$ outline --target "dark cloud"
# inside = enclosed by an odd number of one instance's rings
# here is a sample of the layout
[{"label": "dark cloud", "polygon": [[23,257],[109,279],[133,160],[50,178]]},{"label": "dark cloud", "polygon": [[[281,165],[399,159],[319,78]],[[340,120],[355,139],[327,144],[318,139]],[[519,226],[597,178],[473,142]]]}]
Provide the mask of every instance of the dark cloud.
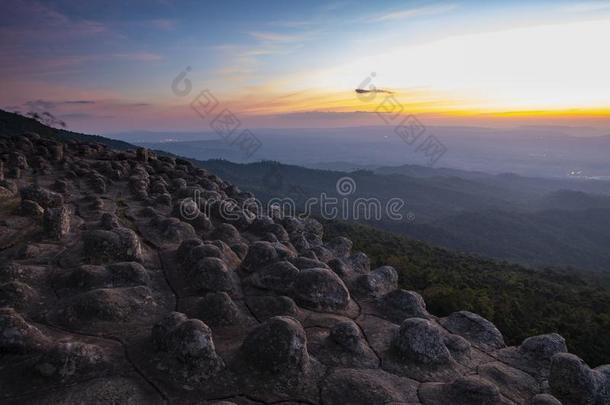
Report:
[{"label": "dark cloud", "polygon": [[104,119],[115,118],[115,116],[111,115],[99,115],[87,113],[80,112],[78,113],[73,113],[63,114],[59,116],[60,118],[68,120],[71,119]]},{"label": "dark cloud", "polygon": [[95,101],[91,100],[74,100],[58,101],[42,100],[33,100],[25,102],[24,105],[26,107],[33,110],[48,110],[53,109],[60,105],[86,105],[95,104]]},{"label": "dark cloud", "polygon": [[64,104],[95,104],[95,101],[91,100],[70,100],[72,101],[67,101],[61,102]]},{"label": "dark cloud", "polygon": [[355,89],[355,92],[360,94],[367,93],[380,93],[393,94],[393,92],[389,90],[379,89],[369,89],[371,90],[363,89]]},{"label": "dark cloud", "polygon": [[55,108],[58,104],[56,102],[41,100],[31,100],[33,101],[28,101],[24,103],[24,106],[32,110],[46,110]]}]

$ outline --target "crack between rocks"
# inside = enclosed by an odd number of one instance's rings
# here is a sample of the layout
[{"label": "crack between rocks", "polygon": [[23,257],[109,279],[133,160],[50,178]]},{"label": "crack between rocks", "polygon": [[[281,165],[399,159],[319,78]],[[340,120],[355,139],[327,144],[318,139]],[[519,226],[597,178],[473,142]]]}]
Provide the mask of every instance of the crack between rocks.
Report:
[{"label": "crack between rocks", "polygon": [[152,387],[165,403],[169,403],[169,398],[153,381],[148,378],[136,364],[130,356],[126,344],[122,339],[109,335],[98,335],[90,333],[75,331],[52,324],[45,323],[44,326],[67,333],[101,339],[113,341],[120,344],[123,350],[123,355],[126,361],[131,365],[133,369],[148,385]]},{"label": "crack between rocks", "polygon": [[162,250],[158,246],[151,241],[145,238],[138,230],[137,233],[142,242],[155,252],[159,262],[161,273],[165,282],[172,293],[174,297],[174,307],[173,311],[177,311],[178,309],[180,297],[171,282],[168,276],[163,259],[162,258],[160,250]]},{"label": "crack between rocks", "polygon": [[[377,358],[378,360],[378,368],[383,369],[383,364],[382,357],[373,346],[370,342],[369,338],[366,333],[363,327],[358,323],[356,318],[353,322],[357,325],[361,332],[365,340],[370,348]],[[360,312],[360,315],[367,315],[366,313]],[[360,308],[360,304],[358,303],[358,304]],[[376,315],[371,315],[374,316]]]},{"label": "crack between rocks", "polygon": [[85,383],[97,380],[103,380],[108,378],[106,377],[94,377],[90,378],[84,379],[73,383],[67,384],[62,383],[51,386],[47,388],[38,389],[35,391],[17,395],[0,398],[0,401],[4,401],[15,400],[35,396],[39,396],[39,394],[43,394],[48,392],[52,392],[58,389],[74,387],[79,385]]},{"label": "crack between rocks", "polygon": [[162,259],[161,254],[157,248],[155,251],[159,260],[160,264],[161,272],[165,281],[165,282],[170,290],[174,296],[174,311],[178,311],[179,302],[180,298],[177,292],[174,288],[170,281],[165,268],[165,265]]},{"label": "crack between rocks", "polygon": [[248,296],[244,295],[243,302],[244,305],[251,315],[259,324],[262,323],[260,319],[256,316],[254,312],[251,308],[247,301],[247,297]]},{"label": "crack between rocks", "polygon": [[327,367],[320,381],[318,388],[318,403],[322,405],[323,404],[322,391],[323,387],[323,383],[322,382],[326,380],[330,374],[334,369],[330,367]]}]

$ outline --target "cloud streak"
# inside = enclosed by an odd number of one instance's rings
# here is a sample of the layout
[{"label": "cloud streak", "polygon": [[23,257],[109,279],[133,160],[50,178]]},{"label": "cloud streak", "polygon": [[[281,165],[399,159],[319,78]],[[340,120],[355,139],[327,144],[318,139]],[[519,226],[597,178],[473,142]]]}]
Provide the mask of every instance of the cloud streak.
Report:
[{"label": "cloud streak", "polygon": [[291,35],[279,33],[269,32],[261,32],[256,31],[247,33],[254,38],[258,40],[273,42],[290,42],[297,41],[302,39],[302,37],[298,35]]},{"label": "cloud streak", "polygon": [[417,7],[394,11],[374,18],[370,21],[375,22],[384,22],[401,20],[415,18],[419,17],[436,15],[448,13],[458,8],[457,4],[444,4],[440,5]]},{"label": "cloud streak", "polygon": [[571,13],[584,13],[600,11],[606,10],[610,9],[610,2],[606,1],[597,1],[591,2],[581,2],[574,4],[564,5],[560,7],[560,11]]}]

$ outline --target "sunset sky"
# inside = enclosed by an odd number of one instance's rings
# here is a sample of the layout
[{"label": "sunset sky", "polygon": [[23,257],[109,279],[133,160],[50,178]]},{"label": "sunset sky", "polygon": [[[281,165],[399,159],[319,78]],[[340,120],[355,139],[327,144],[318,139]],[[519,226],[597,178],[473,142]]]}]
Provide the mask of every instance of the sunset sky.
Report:
[{"label": "sunset sky", "polygon": [[[610,129],[610,1],[536,1],[526,2],[472,1],[335,1],[263,1],[259,6],[249,1],[179,1],[169,0],[117,2],[107,1],[55,1],[3,0],[0,4],[0,108],[23,111],[49,111],[67,122],[69,129],[101,133],[134,130],[207,130],[189,104],[202,90],[208,89],[223,107],[231,109],[243,122],[253,127],[327,127],[383,124],[374,112],[389,95],[402,106],[404,114],[415,114],[430,124],[503,126],[541,124],[588,126]],[[172,91],[172,82],[185,68],[193,90],[181,96]],[[355,94],[355,88],[383,90],[387,92]]]}]

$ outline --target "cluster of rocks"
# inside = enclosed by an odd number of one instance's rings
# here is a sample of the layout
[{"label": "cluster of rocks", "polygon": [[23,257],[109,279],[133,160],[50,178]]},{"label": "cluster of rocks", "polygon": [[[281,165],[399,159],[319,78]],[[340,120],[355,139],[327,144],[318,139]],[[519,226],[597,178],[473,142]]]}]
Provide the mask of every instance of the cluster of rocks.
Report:
[{"label": "cluster of rocks", "polygon": [[352,251],[352,242],[346,238],[324,239],[324,229],[316,219],[285,216],[278,210],[266,212],[252,200],[253,195],[182,159],[157,155],[149,150],[115,151],[100,144],[77,141],[62,142],[32,134],[0,137],[0,339],[2,402],[79,403],[185,403],[422,404],[610,404],[610,365],[592,369],[577,357],[568,353],[564,339],[555,333],[527,338],[519,347],[507,347],[500,331],[488,320],[464,310],[439,319],[428,311],[420,294],[399,288],[397,271],[388,265],[372,269],[365,253]]}]

